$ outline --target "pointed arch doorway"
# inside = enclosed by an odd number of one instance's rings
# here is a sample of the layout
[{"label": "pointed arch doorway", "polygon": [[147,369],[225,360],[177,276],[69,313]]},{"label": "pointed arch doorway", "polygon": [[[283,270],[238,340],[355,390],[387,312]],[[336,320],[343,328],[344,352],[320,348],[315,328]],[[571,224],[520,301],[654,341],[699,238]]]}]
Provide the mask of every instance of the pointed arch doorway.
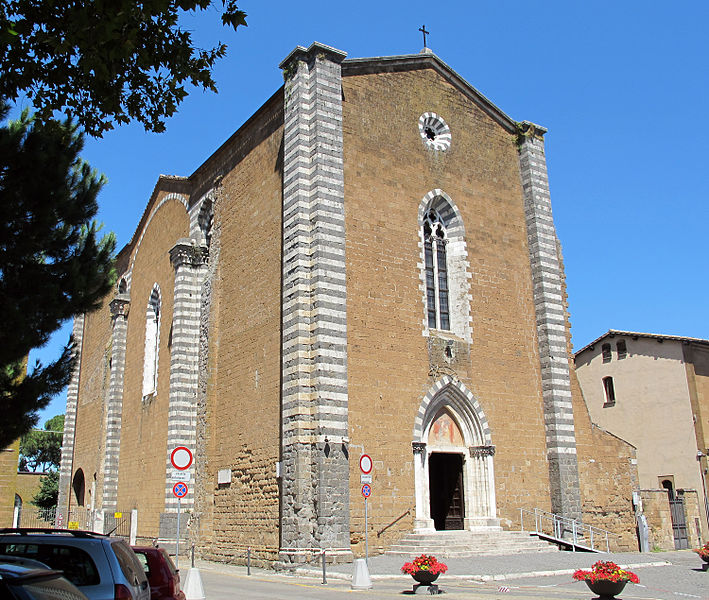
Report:
[{"label": "pointed arch doorway", "polygon": [[415,424],[413,442],[416,503],[415,530],[421,532],[499,527],[499,521],[496,517],[493,456],[494,450],[487,421],[480,405],[462,383],[445,375],[431,389],[422,402]]}]

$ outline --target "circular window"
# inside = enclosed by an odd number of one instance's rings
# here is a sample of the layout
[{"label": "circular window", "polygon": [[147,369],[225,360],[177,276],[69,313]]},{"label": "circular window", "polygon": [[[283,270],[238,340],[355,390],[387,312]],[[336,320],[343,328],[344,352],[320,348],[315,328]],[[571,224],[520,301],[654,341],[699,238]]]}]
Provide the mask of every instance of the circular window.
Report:
[{"label": "circular window", "polygon": [[445,151],[450,147],[451,141],[451,136],[450,129],[444,120],[435,113],[428,112],[421,115],[419,119],[419,129],[421,137],[424,143],[428,148],[439,151]]}]

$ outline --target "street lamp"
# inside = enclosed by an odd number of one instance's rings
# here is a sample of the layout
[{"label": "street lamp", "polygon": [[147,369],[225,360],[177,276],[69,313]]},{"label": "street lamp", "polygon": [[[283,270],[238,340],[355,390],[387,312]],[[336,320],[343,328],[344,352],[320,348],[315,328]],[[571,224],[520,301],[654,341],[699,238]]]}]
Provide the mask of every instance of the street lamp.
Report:
[{"label": "street lamp", "polygon": [[[707,449],[707,453],[704,453],[698,450],[696,457],[699,465],[704,497],[705,510],[707,521],[707,525],[709,528],[709,500],[707,497],[707,492],[706,477],[707,469],[702,467],[701,458],[707,458],[709,453],[709,449]],[[705,532],[705,537],[709,536],[709,532]]]}]

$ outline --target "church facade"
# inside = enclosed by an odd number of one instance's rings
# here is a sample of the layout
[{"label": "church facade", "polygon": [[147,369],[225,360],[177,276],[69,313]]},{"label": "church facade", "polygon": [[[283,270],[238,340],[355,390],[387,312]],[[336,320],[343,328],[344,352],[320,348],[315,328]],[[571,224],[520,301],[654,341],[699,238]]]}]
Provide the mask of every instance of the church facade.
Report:
[{"label": "church facade", "polygon": [[619,547],[635,548],[631,495],[636,485],[633,446],[592,425],[573,371],[562,259],[553,221],[544,153],[544,127],[512,120],[430,51],[404,56],[350,59],[340,50],[317,43],[296,49],[281,63],[285,84],[190,177],[160,177],[131,242],[119,253],[117,289],[100,310],[74,320],[80,362],[69,390],[60,484],[59,512],[81,504],[99,516],[136,511],[138,538],[174,538],[177,508],[171,452],[182,445],[194,454],[181,503],[183,529],[205,557],[239,561],[248,547],[263,562],[308,560],[320,547],[344,558],[361,551],[365,534],[359,460],[364,453],[374,460],[368,514],[370,549],[384,550],[410,530],[518,528],[520,509],[541,509],[617,532]]}]

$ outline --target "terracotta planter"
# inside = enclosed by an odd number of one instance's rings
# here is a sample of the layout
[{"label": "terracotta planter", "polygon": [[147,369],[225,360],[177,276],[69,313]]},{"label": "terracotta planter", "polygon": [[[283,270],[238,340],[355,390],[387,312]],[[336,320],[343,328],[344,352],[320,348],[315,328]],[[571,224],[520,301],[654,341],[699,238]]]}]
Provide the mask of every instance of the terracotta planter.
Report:
[{"label": "terracotta planter", "polygon": [[594,582],[585,579],[585,582],[591,591],[595,594],[597,594],[600,600],[612,600],[617,595],[621,593],[626,585],[627,581],[618,582],[614,582],[606,580],[601,580]]},{"label": "terracotta planter", "polygon": [[412,574],[413,579],[419,583],[425,585],[429,585],[433,582],[438,578],[439,574],[434,574],[429,571],[423,570],[419,570]]}]

